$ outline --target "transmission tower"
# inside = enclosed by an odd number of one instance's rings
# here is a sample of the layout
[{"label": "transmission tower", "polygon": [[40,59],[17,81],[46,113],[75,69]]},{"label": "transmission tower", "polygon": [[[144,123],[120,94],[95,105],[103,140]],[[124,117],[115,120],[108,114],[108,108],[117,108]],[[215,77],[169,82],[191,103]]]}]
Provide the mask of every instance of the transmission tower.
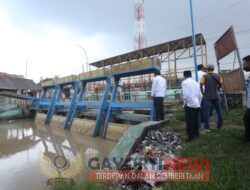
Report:
[{"label": "transmission tower", "polygon": [[134,45],[134,49],[136,50],[144,48],[147,46],[146,28],[145,20],[144,7],[144,0],[135,0],[134,9],[135,7],[135,28]]}]

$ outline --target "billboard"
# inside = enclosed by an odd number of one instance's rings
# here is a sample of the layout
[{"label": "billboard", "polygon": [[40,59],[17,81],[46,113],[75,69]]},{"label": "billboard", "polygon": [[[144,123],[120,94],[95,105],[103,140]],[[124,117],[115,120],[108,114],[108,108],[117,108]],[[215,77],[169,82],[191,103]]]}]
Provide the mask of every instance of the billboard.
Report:
[{"label": "billboard", "polygon": [[237,69],[222,75],[223,83],[223,88],[225,93],[233,93],[243,91],[245,90],[244,85],[244,80],[242,80],[242,78],[240,69],[241,68]]},{"label": "billboard", "polygon": [[215,42],[214,47],[217,60],[219,60],[223,58],[229,54],[237,49],[237,46],[235,37],[233,27],[231,27]]}]

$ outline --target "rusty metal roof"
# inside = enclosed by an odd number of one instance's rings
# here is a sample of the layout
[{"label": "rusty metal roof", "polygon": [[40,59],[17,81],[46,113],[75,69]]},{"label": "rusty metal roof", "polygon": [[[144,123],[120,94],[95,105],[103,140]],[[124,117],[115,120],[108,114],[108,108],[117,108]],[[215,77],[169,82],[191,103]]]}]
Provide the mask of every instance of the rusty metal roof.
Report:
[{"label": "rusty metal roof", "polygon": [[0,77],[0,90],[35,90],[37,91],[42,89],[32,80],[23,78],[8,76],[4,76]]},{"label": "rusty metal roof", "polygon": [[[134,60],[161,54],[178,50],[189,48],[193,46],[192,43],[192,36],[188,36],[183,38],[168,42],[156,45],[146,48],[138,50],[128,53],[120,55],[106,59],[89,64],[96,67],[102,67],[110,65],[112,65],[120,63]],[[202,34],[196,34],[196,44],[197,46],[204,45],[206,44],[205,40]]]}]

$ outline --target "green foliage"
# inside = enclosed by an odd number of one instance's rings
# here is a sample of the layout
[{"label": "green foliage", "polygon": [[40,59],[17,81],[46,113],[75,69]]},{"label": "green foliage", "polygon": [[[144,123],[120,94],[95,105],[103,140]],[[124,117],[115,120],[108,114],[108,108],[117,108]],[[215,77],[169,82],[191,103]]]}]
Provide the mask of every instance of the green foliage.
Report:
[{"label": "green foliage", "polygon": [[225,124],[239,125],[243,126],[243,118],[245,110],[246,109],[239,108],[238,109],[234,109],[224,113],[224,116]]},{"label": "green foliage", "polygon": [[173,116],[170,118],[169,125],[172,129],[174,129],[175,132],[179,133],[183,136],[184,136],[186,131],[185,132],[185,128],[182,123],[185,121],[185,115],[184,108],[180,107],[177,107],[177,108],[173,110]]},{"label": "green foliage", "polygon": [[245,143],[239,138],[242,134],[242,130],[236,129],[224,129],[220,130],[214,130],[201,136],[200,138],[190,143],[186,144],[180,154],[180,156],[193,157],[209,157],[211,166],[210,171],[210,182],[174,182],[168,183],[164,189],[169,189],[174,190],[176,189],[181,190],[183,189],[188,190],[205,189],[203,190],[218,189],[240,189],[244,190],[250,188],[250,152],[249,143]]},{"label": "green foliage", "polygon": [[[210,182],[174,182],[166,183],[160,188],[166,190],[201,190],[199,189],[207,190],[216,189],[235,190],[233,189],[242,190],[250,189],[250,144],[242,141],[240,138],[244,134],[243,127],[243,117],[245,110],[243,109],[234,109],[224,113],[224,125],[221,130],[213,129],[210,133],[201,134],[197,140],[183,145],[183,149],[178,152],[179,156],[190,157],[209,157],[211,166],[210,171]],[[181,134],[182,138],[186,136],[186,128],[182,121],[185,120],[184,110],[180,108],[173,112],[173,116],[170,120],[170,126],[175,131]]]},{"label": "green foliage", "polygon": [[[213,129],[210,133],[201,134],[198,139],[189,143],[183,144],[183,148],[176,155],[182,157],[182,156],[191,158],[196,157],[208,157],[210,160],[210,182],[169,182],[163,183],[159,189],[170,190],[199,190],[201,189],[206,190],[216,189],[230,190],[246,190],[250,188],[250,144],[242,141],[240,138],[244,133],[243,128],[226,127],[229,125],[239,125],[243,126],[242,118],[244,113],[244,109],[235,109],[224,114],[225,124],[221,130]],[[53,190],[103,190],[110,189],[114,190],[117,189],[112,183],[94,183],[86,181],[86,180],[73,186],[63,184],[59,184],[53,187]],[[185,138],[186,134],[186,129],[184,124],[185,118],[184,108],[179,107],[173,111],[173,115],[170,119],[169,126],[175,131]]]}]

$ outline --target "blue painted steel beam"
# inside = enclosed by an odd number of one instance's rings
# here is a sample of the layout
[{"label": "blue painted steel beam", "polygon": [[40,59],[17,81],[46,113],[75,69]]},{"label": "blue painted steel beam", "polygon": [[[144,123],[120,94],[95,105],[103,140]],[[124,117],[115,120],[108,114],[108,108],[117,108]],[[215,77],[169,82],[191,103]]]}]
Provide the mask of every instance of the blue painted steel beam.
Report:
[{"label": "blue painted steel beam", "polygon": [[153,102],[112,102],[110,105],[111,108],[152,108],[153,104]]},{"label": "blue painted steel beam", "polygon": [[35,117],[34,118],[36,119],[38,112],[39,114],[41,110],[41,106],[42,108],[44,101],[43,103],[44,99],[45,101],[46,95],[48,88],[44,87],[42,91],[42,94],[39,101],[36,111]]},{"label": "blue painted steel beam", "polygon": [[77,106],[78,102],[81,102],[83,97],[85,93],[86,87],[86,83],[82,81],[80,83],[81,86],[78,85],[79,89],[78,87],[78,91],[80,91],[77,99],[77,96],[74,92],[74,96],[76,96],[75,99],[76,101],[72,109],[74,111],[69,115],[67,115],[66,123],[65,124],[64,128],[68,130],[70,130],[73,120],[76,116],[78,111],[78,107]]},{"label": "blue painted steel beam", "polygon": [[50,106],[51,102],[52,101],[45,101],[47,102],[43,101],[41,101],[40,100],[39,105],[44,106]]},{"label": "blue painted steel beam", "polygon": [[101,135],[102,126],[101,126],[103,121],[104,123],[105,119],[105,115],[106,115],[105,111],[107,111],[107,100],[106,102],[109,92],[109,91],[111,84],[111,79],[109,76],[106,80],[106,85],[103,97],[102,98],[101,102],[99,106],[98,115],[97,114],[96,124],[95,128],[93,132],[93,136],[97,136]]},{"label": "blue painted steel beam", "polygon": [[49,125],[50,123],[55,110],[55,102],[58,101],[61,89],[60,90],[60,86],[55,86],[53,96],[51,100],[51,103],[48,110],[45,120],[45,125]]},{"label": "blue painted steel beam", "polygon": [[77,96],[79,92],[79,84],[80,83],[76,82],[74,84],[74,93],[71,100],[71,105],[70,103],[69,109],[67,114],[66,119],[64,126],[64,129],[68,129],[69,130],[71,123],[72,125],[73,116],[75,113],[77,100]]},{"label": "blue painted steel beam", "polygon": [[77,107],[84,106],[91,106],[98,107],[100,105],[102,101],[83,101],[85,102],[81,102],[77,103]]},{"label": "blue painted steel beam", "polygon": [[[100,77],[96,77],[85,79],[80,80],[80,82],[82,85],[75,108],[71,119],[70,124],[68,124],[68,129],[70,129],[72,121],[76,116],[77,113],[79,109],[87,109],[87,107],[96,107],[98,108],[98,112],[95,129],[94,128],[93,135],[94,136],[96,136],[100,134],[101,124],[104,117],[104,112],[105,110],[106,112],[108,103],[107,102],[107,96],[108,96],[111,83],[110,76],[107,75],[107,71],[106,68],[103,68],[104,71],[104,75]],[[86,88],[87,83],[92,82],[96,82],[98,81],[106,81],[106,85],[104,93],[101,101],[83,101],[82,99],[85,94]]]},{"label": "blue painted steel beam", "polygon": [[[96,125],[93,132],[93,136],[96,136],[100,134],[101,123],[103,119],[104,115],[104,111],[107,110],[107,102],[106,100],[109,93],[110,86],[111,81],[109,76],[106,74],[106,70],[104,67],[104,76],[100,77],[95,77],[81,80],[80,82],[82,85],[82,89],[81,87],[80,93],[78,97],[74,111],[72,114],[72,117],[70,121],[67,125],[67,129],[69,130],[73,121],[73,120],[76,116],[77,113],[79,109],[85,109],[88,107],[97,107],[98,109],[98,113],[96,123]],[[88,83],[91,82],[103,81],[104,80],[106,81],[106,85],[104,93],[101,101],[84,101],[82,100],[84,95],[85,95],[87,82]]]},{"label": "blue painted steel beam", "polygon": [[[51,105],[47,115],[48,119],[46,118],[48,120],[45,120],[47,125],[49,125],[52,118],[55,112],[58,108],[63,108],[61,109],[69,108],[64,126],[65,127],[67,128],[66,124],[71,116],[72,109],[74,109],[76,100],[75,100],[77,95],[78,95],[79,84],[78,81],[70,81],[72,82],[62,83],[64,84],[59,84],[58,90],[54,103],[54,98],[52,102],[51,100]],[[74,93],[72,98],[70,102],[60,102],[60,100],[62,97],[62,90],[65,85],[73,85],[74,89]],[[70,115],[69,113],[70,111]]]},{"label": "blue painted steel beam", "polygon": [[63,107],[67,108],[70,107],[72,101],[68,102],[57,102],[55,103],[55,107]]},{"label": "blue painted steel beam", "polygon": [[120,78],[118,76],[114,76],[114,85],[111,97],[110,103],[108,107],[108,112],[107,110],[105,121],[101,132],[103,137],[104,138],[105,138],[108,126],[108,123],[111,117],[111,108],[112,110],[111,104],[115,103],[115,100],[117,92],[118,85]]},{"label": "blue painted steel beam", "polygon": [[150,119],[152,120],[154,116],[153,102],[117,102],[115,101],[117,92],[118,85],[120,78],[128,77],[133,76],[139,75],[152,73],[157,70],[160,70],[160,67],[157,66],[157,57],[153,57],[152,59],[151,57],[152,63],[152,65],[148,67],[142,68],[135,70],[123,72],[116,73],[112,73],[112,74],[114,78],[114,87],[113,89],[110,103],[108,107],[108,112],[107,112],[103,128],[102,134],[103,138],[105,138],[108,126],[108,122],[110,121],[111,115],[111,111],[115,110],[118,108],[151,108],[151,115]]}]

